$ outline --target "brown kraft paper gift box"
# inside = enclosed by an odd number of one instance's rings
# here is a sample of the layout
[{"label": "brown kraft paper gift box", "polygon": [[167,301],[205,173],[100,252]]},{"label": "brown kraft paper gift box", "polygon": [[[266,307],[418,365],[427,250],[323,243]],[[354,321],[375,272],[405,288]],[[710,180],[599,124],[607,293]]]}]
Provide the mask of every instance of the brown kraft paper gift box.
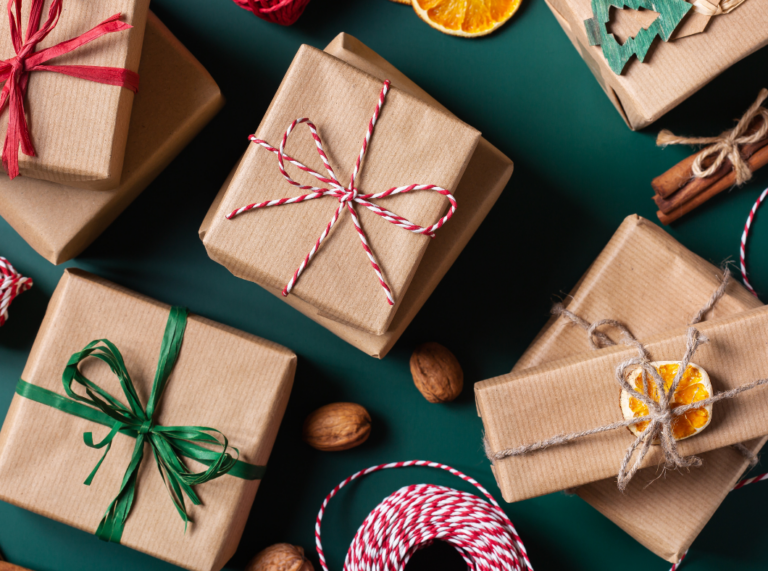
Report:
[{"label": "brown kraft paper gift box", "polygon": [[[664,42],[657,37],[643,64],[633,57],[625,67],[622,75],[617,75],[609,68],[600,46],[589,46],[584,21],[592,17],[591,0],[547,0],[548,5],[578,51],[626,123],[633,129],[640,129],[652,123],[681,103],[735,63],[768,44],[768,0],[747,0],[733,12],[711,18],[702,32]],[[627,32],[640,29],[640,24],[631,25],[632,14],[617,18],[616,26]],[[691,20],[701,16],[691,9],[679,27],[692,26]],[[652,21],[644,19],[641,11],[637,16],[646,29]],[[623,11],[613,9],[613,15]]]},{"label": "brown kraft paper gift box", "polygon": [[121,183],[115,190],[103,191],[76,188],[56,183],[23,177],[12,180],[0,174],[0,215],[41,255],[54,264],[60,264],[78,255],[100,235],[117,217],[183,149],[223,106],[224,101],[219,88],[211,76],[151,11],[148,16],[141,62],[141,89],[135,99],[131,120]]},{"label": "brown kraft paper gift box", "polygon": [[[436,233],[436,237],[431,241],[416,271],[410,286],[398,308],[386,332],[381,335],[376,335],[321,315],[312,305],[293,295],[283,298],[287,303],[359,349],[377,358],[383,358],[399,338],[447,272],[495,203],[512,175],[513,162],[481,137],[458,186],[456,193],[459,206],[453,218]],[[394,86],[446,112],[445,108],[375,52],[350,35],[341,33],[324,49],[327,53],[381,80],[389,79]],[[224,184],[200,229],[200,234],[203,239],[219,210],[218,205],[229,187],[230,179]],[[267,287],[268,291],[280,296],[280,289]]]},{"label": "brown kraft paper gift box", "polygon": [[[20,175],[82,187],[102,190],[116,187],[120,181],[134,95],[130,89],[76,78],[57,73],[34,71],[29,74],[29,83],[25,100],[31,138],[37,157],[30,157],[18,152]],[[65,0],[58,24],[37,47],[38,51],[79,36],[113,15],[122,13],[121,21],[133,25],[131,29],[107,34],[69,53],[50,60],[47,65],[79,65],[122,68],[138,72],[149,0]],[[4,12],[0,17],[0,60],[14,56],[7,16]],[[22,27],[26,34],[32,0],[25,0],[22,9]],[[0,139],[5,140],[9,114],[7,108],[0,117]],[[42,22],[46,20],[51,0],[44,3]]]},{"label": "brown kraft paper gift box", "polygon": [[[632,332],[641,339],[666,330],[674,330],[687,323],[714,291],[722,274],[718,269],[689,251],[656,225],[638,216],[629,216],[606,247],[564,302],[567,308],[589,321],[610,317],[627,324]],[[685,552],[748,466],[746,459],[732,448],[721,448],[701,455],[704,465],[686,472],[670,471],[659,481],[646,488],[659,474],[655,468],[646,468],[638,473],[623,494],[618,491],[614,477],[575,488],[575,492],[656,554],[674,563]],[[589,351],[589,345],[584,331],[562,318],[552,318],[513,369],[513,373]],[[707,316],[708,320],[724,318],[763,305],[738,283],[732,281],[724,296]],[[765,437],[743,442],[755,454],[763,446]],[[654,287],[654,283],[641,276],[648,275],[664,275],[664,288]]]},{"label": "brown kraft paper gift box", "polygon": [[[296,366],[296,356],[284,347],[194,315],[190,315],[179,356],[155,415],[157,426],[208,426],[220,430],[239,451],[241,461],[266,466],[289,396]],[[109,428],[16,395],[12,402],[0,435],[0,496],[2,500],[92,533],[96,530],[104,511],[118,492],[137,440],[119,433],[116,437],[91,486],[82,484],[103,453],[85,446],[82,434],[93,430],[95,442],[107,435]],[[61,376],[70,357],[95,339],[110,339],[120,350],[143,407],[147,405],[170,307],[78,270],[66,270],[51,300],[22,376],[25,382],[65,395]],[[145,446],[137,481],[137,494],[120,543],[194,571],[216,571],[223,567],[237,547],[259,484],[227,474],[195,487],[203,504],[197,507],[186,502],[191,521],[186,532],[156,466],[149,446]],[[118,381],[105,364],[91,357],[79,366],[84,375],[120,400],[126,402]],[[199,472],[203,465],[184,459],[189,468]]]},{"label": "brown kraft paper gift box", "polygon": [[[340,202],[330,197],[251,211],[229,220],[224,215],[251,203],[306,194],[288,183],[278,169],[277,156],[255,144],[250,144],[234,173],[202,240],[210,257],[238,276],[272,289],[283,289],[330,221]],[[313,306],[319,315],[377,335],[385,334],[427,248],[430,238],[398,227],[358,204],[356,208],[361,224],[394,297],[395,304],[390,306],[363,248],[349,213],[345,211],[290,294]],[[305,45],[299,49],[255,135],[278,147],[289,124],[305,116],[316,125],[326,153],[340,183],[347,186],[384,82],[324,52]],[[355,184],[361,193],[373,193],[411,184],[433,184],[454,192],[481,136],[479,132],[442,110],[415,97],[395,86],[389,91]],[[434,191],[415,191],[372,201],[422,227],[436,223],[448,210],[448,199]],[[308,127],[300,124],[288,141],[285,152],[327,177]],[[301,184],[325,185],[286,162],[289,174]]]}]

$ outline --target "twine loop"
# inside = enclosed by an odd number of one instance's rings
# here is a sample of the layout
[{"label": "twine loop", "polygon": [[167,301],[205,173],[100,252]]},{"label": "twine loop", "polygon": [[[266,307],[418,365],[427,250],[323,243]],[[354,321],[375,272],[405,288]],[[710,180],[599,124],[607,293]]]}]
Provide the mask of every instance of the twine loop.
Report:
[{"label": "twine loop", "polygon": [[[328,196],[338,198],[339,205],[331,219],[310,251],[303,260],[281,293],[287,297],[345,209],[349,212],[363,248],[386,296],[388,305],[394,305],[394,297],[372,250],[355,208],[355,204],[363,206],[390,223],[417,234],[422,234],[434,239],[436,230],[442,227],[455,213],[457,206],[456,200],[448,190],[432,184],[413,184],[391,188],[383,192],[360,195],[355,183],[390,86],[388,79],[383,85],[375,111],[369,122],[366,134],[351,175],[349,184],[346,188],[340,183],[328,159],[316,126],[307,118],[301,118],[292,122],[287,129],[278,149],[252,135],[249,140],[277,155],[279,170],[288,183],[302,190],[309,190],[308,194],[251,204],[234,210],[225,217],[230,220],[245,212],[268,207],[299,203]],[[433,191],[446,197],[450,204],[448,212],[434,224],[423,227],[369,201],[419,190]],[[323,176],[285,153],[285,145],[288,137],[299,124],[307,124],[328,176]],[[323,187],[303,185],[292,179],[285,169],[285,160],[329,186]]]},{"label": "twine loop", "polygon": [[696,0],[693,1],[694,11],[707,16],[715,16],[727,14],[733,11],[747,0]]},{"label": "twine loop", "polygon": [[[683,137],[677,136],[667,130],[662,130],[657,137],[657,145],[661,146],[674,145],[709,145],[698,154],[692,166],[692,173],[694,178],[704,178],[714,175],[721,167],[726,159],[730,160],[736,176],[736,184],[740,186],[752,178],[752,172],[747,163],[742,156],[740,150],[742,146],[758,142],[768,136],[768,110],[761,105],[768,97],[768,89],[763,88],[756,100],[738,122],[735,128],[715,137]],[[752,134],[747,134],[754,119],[761,117],[760,125]],[[711,157],[715,157],[710,167],[704,168],[704,161]]]},{"label": "twine loop", "polygon": [[22,276],[6,258],[0,256],[0,327],[8,320],[8,309],[11,303],[18,295],[31,288],[34,281],[30,278]]},{"label": "twine loop", "polygon": [[[553,446],[560,445],[588,436],[648,422],[646,429],[640,432],[628,448],[620,466],[617,480],[618,488],[624,491],[646,457],[652,443],[658,442],[663,452],[666,468],[687,468],[701,465],[700,457],[680,455],[672,429],[672,423],[675,418],[691,410],[705,407],[748,391],[768,383],[767,377],[687,405],[671,408],[671,399],[698,348],[709,341],[694,325],[700,321],[723,296],[730,279],[730,271],[725,267],[722,281],[710,298],[693,319],[687,331],[686,349],[670,387],[666,390],[662,377],[651,363],[651,358],[645,346],[631,334],[627,327],[615,320],[602,320],[591,324],[558,304],[552,310],[553,314],[562,316],[587,331],[593,349],[616,345],[608,336],[597,329],[604,325],[610,325],[620,330],[621,336],[620,344],[635,347],[638,355],[621,363],[616,367],[614,377],[619,387],[648,406],[648,414],[583,431],[558,435],[543,441],[493,452],[485,438],[486,454],[492,462],[510,457],[523,455]],[[627,375],[639,368],[642,375],[642,392],[628,383]],[[649,379],[654,385],[659,398],[658,402],[649,396]]]}]

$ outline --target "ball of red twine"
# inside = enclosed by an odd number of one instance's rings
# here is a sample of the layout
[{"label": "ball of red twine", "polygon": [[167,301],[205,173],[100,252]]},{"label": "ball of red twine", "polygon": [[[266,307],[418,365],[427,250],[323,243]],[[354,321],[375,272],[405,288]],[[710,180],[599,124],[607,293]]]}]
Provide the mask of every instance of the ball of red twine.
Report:
[{"label": "ball of red twine", "polygon": [[328,571],[321,543],[321,521],[327,505],[340,489],[359,477],[385,469],[420,466],[442,469],[471,484],[483,494],[487,501],[477,496],[447,487],[425,484],[406,486],[386,498],[368,516],[358,530],[346,556],[344,571],[402,571],[414,553],[438,540],[451,544],[461,555],[470,569],[476,571],[533,571],[525,548],[512,523],[490,494],[475,480],[447,465],[424,461],[408,461],[374,466],[356,473],[343,481],[325,498],[317,517],[315,531],[317,550],[322,568]]},{"label": "ball of red twine", "polygon": [[291,25],[300,17],[310,0],[232,0],[239,6],[244,9],[252,12],[260,18],[270,22],[286,26]]},{"label": "ball of red twine", "polygon": [[32,279],[22,276],[6,258],[0,256],[0,326],[4,325],[8,318],[8,308],[15,297],[32,287],[33,283]]}]

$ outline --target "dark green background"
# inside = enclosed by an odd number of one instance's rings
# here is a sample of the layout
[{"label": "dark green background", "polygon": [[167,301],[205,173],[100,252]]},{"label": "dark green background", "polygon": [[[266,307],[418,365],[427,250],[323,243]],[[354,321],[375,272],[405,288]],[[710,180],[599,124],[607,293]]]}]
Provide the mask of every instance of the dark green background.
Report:
[{"label": "dark green background", "polygon": [[[663,127],[684,134],[715,134],[732,125],[765,84],[768,50],[748,57],[645,132],[628,130],[542,0],[525,0],[515,19],[487,39],[467,40],[450,37],[429,28],[409,8],[383,0],[313,0],[298,23],[288,29],[262,21],[226,0],[154,0],[152,8],[212,73],[229,101],[223,111],[146,191],[81,257],[67,264],[92,271],[142,293],[288,346],[300,356],[293,395],[237,555],[226,569],[242,569],[253,553],[275,542],[286,541],[305,546],[319,570],[313,548],[313,520],[326,493],[348,474],[376,463],[422,458],[447,463],[473,476],[501,499],[480,445],[481,425],[473,403],[472,383],[508,372],[544,323],[553,298],[572,287],[627,214],[637,213],[655,220],[649,181],[691,152],[683,148],[657,149],[654,135]],[[209,204],[258,123],[300,43],[322,48],[341,31],[353,34],[394,64],[515,161],[513,180],[472,241],[389,356],[380,362],[348,345],[257,286],[236,278],[208,258],[196,232]],[[504,506],[526,544],[536,571],[565,569],[662,571],[669,567],[578,498],[557,494]],[[169,571],[173,567],[125,547],[102,543],[92,536],[6,504],[0,504],[0,546],[9,560],[38,571],[99,569]],[[685,568],[702,571],[734,567],[758,570],[768,567],[768,553],[761,544],[768,530],[761,508],[768,500],[768,484],[758,484],[731,494],[694,544]],[[14,302],[9,323],[0,330],[0,410],[6,411],[47,304],[62,271],[40,257],[0,219],[0,250],[23,274],[34,278],[35,287]],[[324,528],[326,552],[331,568],[338,570],[357,526],[380,500],[403,485],[427,481],[467,489],[458,479],[425,468],[376,473],[344,491],[331,503]],[[712,262],[738,258],[739,238],[750,206],[768,182],[768,168],[743,188],[723,195],[690,215],[670,230],[682,243]],[[303,444],[299,435],[304,416],[320,405],[341,400],[364,404],[373,416],[373,435],[363,447],[342,453],[320,453]],[[413,387],[407,361],[415,344],[436,340],[454,351],[466,371],[465,393],[449,405],[428,404]],[[750,258],[754,286],[768,292],[768,210],[755,225]],[[416,556],[408,569],[463,569],[462,560],[447,547],[434,547]],[[665,288],[665,275],[652,275],[656,287]]]}]

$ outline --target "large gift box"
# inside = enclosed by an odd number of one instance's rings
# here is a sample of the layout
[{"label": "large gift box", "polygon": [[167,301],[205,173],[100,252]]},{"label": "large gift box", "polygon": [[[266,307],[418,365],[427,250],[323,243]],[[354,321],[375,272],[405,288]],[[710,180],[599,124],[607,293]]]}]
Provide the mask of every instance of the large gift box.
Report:
[{"label": "large gift box", "polygon": [[730,13],[709,17],[702,15],[702,10],[711,4],[714,9],[724,3],[718,0],[695,2],[668,42],[657,37],[643,63],[632,57],[619,75],[612,70],[600,46],[591,44],[585,22],[593,18],[593,6],[597,4],[618,5],[610,10],[611,20],[607,27],[609,36],[614,34],[621,38],[629,37],[652,25],[655,17],[652,2],[639,2],[638,6],[647,6],[649,10],[636,12],[622,9],[624,2],[589,0],[547,0],[547,4],[621,116],[632,129],[640,129],[655,121],[685,100],[735,63],[768,44],[768,0],[748,0]]},{"label": "large gift box", "polygon": [[[312,298],[292,294],[284,298],[289,304],[353,345],[375,357],[384,357],[407,327],[471,238],[505,187],[512,173],[513,165],[509,159],[484,139],[480,138],[459,181],[454,182],[458,208],[452,219],[437,231],[427,247],[423,236],[414,235],[372,217],[364,208],[360,208],[362,223],[369,236],[372,249],[381,259],[387,277],[392,270],[398,276],[409,270],[413,275],[407,290],[396,292],[394,309],[388,308],[362,250],[351,226],[334,228],[334,240],[343,242],[331,249],[329,243],[323,245],[321,252],[327,248],[325,262],[319,256],[301,279],[307,279],[312,272],[336,271],[335,275],[325,276],[329,283],[336,283],[339,289],[326,292],[334,304],[341,298],[341,306],[353,309],[357,314],[324,309],[313,302]],[[253,255],[254,239],[249,229],[235,230],[225,216],[235,205],[261,199],[264,194],[243,191],[255,187],[246,179],[254,173],[244,169],[244,163],[255,154],[262,155],[257,167],[274,173],[276,159],[263,149],[251,148],[220,191],[200,229],[200,235],[211,257],[225,265],[237,275],[250,279],[253,274],[232,258],[235,252],[257,264],[262,262]],[[411,129],[426,129],[434,135],[430,117],[439,117],[449,125],[458,125],[446,109],[380,56],[352,36],[341,33],[325,49],[327,56],[305,47],[313,57],[354,77],[365,78],[367,84],[380,86],[382,81],[390,80],[396,91],[411,98],[410,112],[425,118],[420,127],[415,125]],[[289,247],[298,258],[292,258],[298,264],[305,251],[295,248],[294,239],[306,235],[305,245],[309,247],[316,237],[301,233],[286,237],[278,227],[284,216],[291,222],[290,213],[275,212],[274,232],[284,241],[278,251],[284,256],[284,248]],[[422,197],[417,194],[407,203],[407,195],[382,199],[381,205],[409,218],[411,211],[423,208]],[[397,152],[418,149],[418,158],[432,154],[428,146],[418,142],[409,142],[411,135],[401,138]],[[285,86],[304,56],[299,55],[267,115],[286,99]],[[386,187],[406,181],[420,182],[404,174],[392,172],[382,183]],[[277,280],[257,282],[275,295],[281,295],[282,284]],[[278,174],[274,196],[289,196],[291,190]],[[312,157],[313,143],[292,138],[290,144],[302,144],[302,157]],[[319,232],[331,213],[324,209],[317,226]],[[322,126],[317,122],[320,135],[330,151]],[[363,178],[360,186],[368,193],[370,188]],[[439,157],[422,159],[434,165]],[[372,150],[377,136],[382,123],[372,137]],[[423,245],[426,249],[420,260],[417,254]],[[281,133],[272,136],[276,144],[280,141]],[[344,281],[354,275],[356,285]],[[471,137],[471,130],[463,126],[461,130]],[[369,308],[371,319],[366,319],[364,308]],[[364,162],[361,172],[374,165]],[[312,268],[330,263],[330,269]],[[340,251],[343,246],[351,249],[347,255]],[[381,190],[375,181],[370,191]],[[285,266],[288,279],[293,270]],[[298,117],[302,108],[298,107],[293,112]],[[289,147],[292,157],[300,154]],[[268,212],[252,213],[260,217]],[[324,290],[315,293],[326,295]]]},{"label": "large gift box", "polygon": [[[612,318],[626,324],[635,336],[644,339],[666,331],[675,331],[687,324],[717,287],[722,272],[684,247],[656,225],[638,216],[630,216],[624,222],[598,258],[563,302],[567,309],[591,323],[604,318]],[[623,493],[618,490],[616,478],[609,478],[576,487],[572,490],[658,555],[674,563],[682,556],[749,465],[748,460],[739,452],[728,446],[702,454],[703,466],[686,471],[669,471],[656,483],[659,473],[655,467],[640,470]],[[589,345],[585,331],[562,317],[552,317],[512,370],[515,375],[574,356],[590,357]],[[760,307],[761,303],[742,286],[732,281],[721,299],[708,314],[707,320],[718,320]],[[753,453],[757,453],[767,439],[762,437],[742,443]],[[643,277],[648,275],[664,276],[661,284]],[[494,472],[501,481],[503,468],[495,465]],[[485,413],[486,425],[496,420]],[[715,419],[725,413],[715,407]]]},{"label": "large gift box", "polygon": [[[281,346],[192,314],[184,322],[185,310],[167,306],[79,270],[66,270],[51,300],[0,434],[0,499],[149,554],[188,569],[206,571],[222,569],[238,545],[289,398],[296,365],[296,355]],[[212,471],[219,477],[209,479],[189,473]],[[94,408],[92,400],[98,397],[109,406]],[[229,456],[221,457],[221,442],[227,442]],[[182,521],[181,496],[189,522]]]},{"label": "large gift box", "polygon": [[[3,17],[0,21],[0,73],[11,93],[0,117],[0,133],[4,133],[3,162],[12,179],[19,172],[24,176],[95,189],[115,188],[120,182],[134,94],[139,88],[138,70],[142,48],[149,0],[25,0],[11,3],[19,12],[10,23]],[[38,30],[44,37],[35,45],[29,38]]]},{"label": "large gift box", "polygon": [[40,254],[54,264],[60,264],[78,255],[100,235],[117,217],[185,147],[222,107],[224,101],[219,88],[211,76],[151,11],[148,16],[141,61],[141,89],[134,101],[120,186],[113,190],[97,191],[23,177],[13,180],[0,176],[0,215]]}]

